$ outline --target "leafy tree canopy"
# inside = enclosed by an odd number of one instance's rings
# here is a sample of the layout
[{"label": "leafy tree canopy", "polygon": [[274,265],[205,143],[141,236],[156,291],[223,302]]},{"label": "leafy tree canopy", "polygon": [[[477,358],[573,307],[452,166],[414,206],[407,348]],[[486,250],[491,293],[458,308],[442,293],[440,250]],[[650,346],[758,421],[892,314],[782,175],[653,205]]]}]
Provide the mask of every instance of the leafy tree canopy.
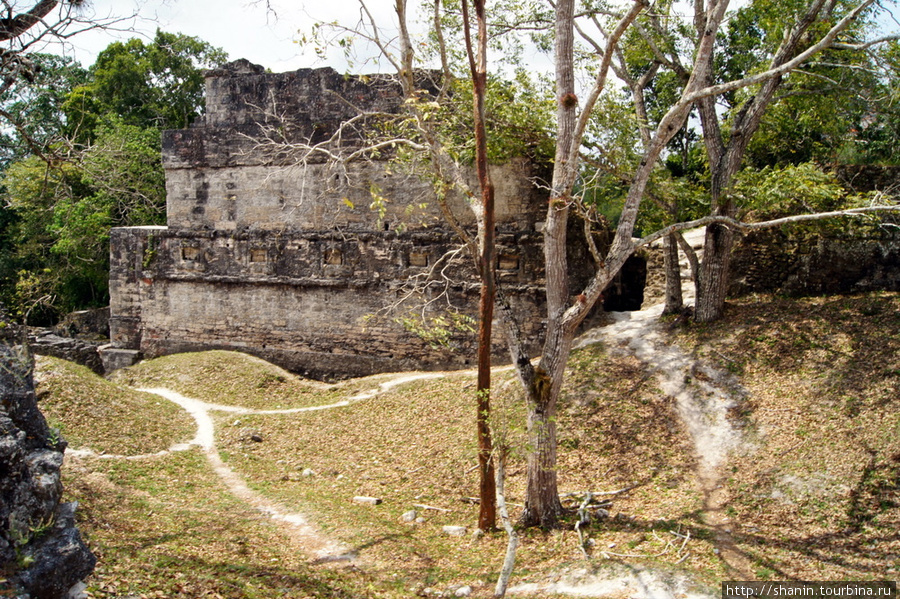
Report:
[{"label": "leafy tree canopy", "polygon": [[29,56],[35,76],[15,82],[0,98],[0,105],[8,122],[20,124],[0,130],[0,166],[2,170],[2,207],[0,211],[0,300],[21,317],[30,314],[34,322],[50,322],[56,314],[83,307],[103,305],[108,301],[108,243],[110,227],[161,224],[165,218],[165,183],[160,154],[160,128],[186,128],[202,111],[204,87],[202,69],[218,66],[227,59],[225,52],[193,37],[159,31],[150,45],[136,39],[111,44],[86,71],[68,59],[45,55]]},{"label": "leafy tree canopy", "polygon": [[202,112],[204,83],[202,69],[218,66],[227,60],[226,52],[194,37],[158,31],[152,43],[147,44],[136,38],[123,42],[115,42],[98,55],[96,62],[89,70],[91,81],[75,88],[71,93],[65,105],[71,135],[80,139],[91,139],[103,115],[114,114],[126,124],[161,129],[186,128]]},{"label": "leafy tree canopy", "polygon": [[65,115],[62,108],[72,89],[88,82],[88,72],[72,59],[49,54],[30,54],[28,58],[31,76],[12,81],[0,96],[0,110],[7,125],[0,130],[0,169],[5,168],[10,162],[36,152],[44,152],[46,148],[59,143],[66,128]]}]

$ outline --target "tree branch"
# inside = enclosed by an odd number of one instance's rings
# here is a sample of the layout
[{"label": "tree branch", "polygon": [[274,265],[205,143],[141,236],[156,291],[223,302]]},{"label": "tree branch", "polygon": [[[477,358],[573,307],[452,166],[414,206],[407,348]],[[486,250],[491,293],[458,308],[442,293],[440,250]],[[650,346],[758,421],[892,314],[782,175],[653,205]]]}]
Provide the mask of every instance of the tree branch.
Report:
[{"label": "tree branch", "polygon": [[900,205],[882,205],[810,214],[795,215],[756,223],[745,223],[732,217],[711,215],[696,220],[673,224],[644,237],[634,242],[634,247],[642,247],[669,234],[715,223],[724,225],[737,231],[745,233],[751,231],[771,228],[783,225],[839,217],[859,216],[877,212],[900,212]]},{"label": "tree branch", "polygon": [[58,0],[41,0],[27,12],[8,18],[0,19],[0,41],[6,41],[18,37],[37,24],[59,4]]}]

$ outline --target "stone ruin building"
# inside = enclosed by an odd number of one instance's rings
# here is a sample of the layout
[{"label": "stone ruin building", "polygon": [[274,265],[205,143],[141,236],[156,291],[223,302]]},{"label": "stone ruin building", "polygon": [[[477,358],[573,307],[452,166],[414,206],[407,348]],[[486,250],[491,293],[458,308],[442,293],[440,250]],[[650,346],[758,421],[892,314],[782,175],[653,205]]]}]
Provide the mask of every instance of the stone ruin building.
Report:
[{"label": "stone ruin building", "polygon": [[[436,319],[450,305],[474,317],[479,288],[472,261],[463,251],[450,261],[447,254],[461,247],[457,236],[446,224],[436,204],[432,183],[389,163],[388,157],[337,164],[314,152],[301,159],[296,144],[307,146],[333,138],[341,125],[364,113],[398,113],[403,105],[398,84],[389,76],[347,77],[327,68],[272,74],[242,59],[206,74],[206,115],[189,129],[163,132],[163,156],[167,193],[167,227],[116,228],[111,233],[110,316],[111,344],[102,351],[108,370],[144,357],[216,348],[245,351],[307,376],[353,376],[410,369],[442,369],[468,366],[474,351],[474,333],[450,327],[439,342],[425,340],[408,326],[420,315]],[[541,173],[525,158],[492,168],[496,187],[498,279],[525,326],[525,334],[537,339],[543,316],[542,228],[547,193],[531,182]],[[461,197],[450,201],[463,226],[474,230],[474,218]],[[411,284],[431,272],[444,273],[424,294],[411,293]],[[502,329],[495,335],[497,356],[504,356]],[[346,135],[345,147],[361,143],[359,133]]]}]

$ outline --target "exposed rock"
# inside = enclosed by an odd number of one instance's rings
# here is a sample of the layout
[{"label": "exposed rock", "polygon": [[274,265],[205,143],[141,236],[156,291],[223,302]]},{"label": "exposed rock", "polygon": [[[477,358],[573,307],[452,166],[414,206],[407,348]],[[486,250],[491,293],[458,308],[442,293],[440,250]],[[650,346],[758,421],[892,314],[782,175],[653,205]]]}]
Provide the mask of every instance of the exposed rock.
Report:
[{"label": "exposed rock", "polygon": [[33,380],[33,361],[25,343],[18,342],[18,331],[13,326],[0,322],[0,398],[0,570],[12,572],[8,581],[0,584],[0,594],[5,590],[42,599],[66,598],[71,588],[93,571],[96,559],[83,542],[75,526],[74,516],[76,507],[74,503],[59,504],[62,491],[60,469],[66,444],[48,424],[38,409]]},{"label": "exposed rock", "polygon": [[109,307],[88,310],[82,310],[70,313],[64,317],[62,321],[54,327],[54,333],[62,337],[70,337],[102,342],[108,341],[109,335]]},{"label": "exposed rock", "polygon": [[[459,237],[442,216],[444,201],[464,229],[475,231],[475,218],[463,193],[453,193],[437,202],[431,180],[390,168],[391,152],[333,168],[322,154],[258,144],[276,130],[290,144],[327,143],[330,152],[356,151],[365,140],[352,131],[370,131],[382,124],[376,117],[362,119],[337,135],[342,124],[366,114],[393,114],[403,111],[404,99],[399,81],[387,75],[347,76],[327,68],[273,74],[243,59],[206,73],[206,115],[188,129],[162,132],[162,153],[167,192],[167,226],[114,228],[110,238],[111,342],[114,348],[141,351],[146,358],[180,352],[227,349],[246,352],[308,377],[327,379],[418,369],[439,370],[470,367],[475,342],[467,323],[476,315],[480,287],[474,262],[458,257]],[[531,351],[539,351],[538,341],[546,317],[542,228],[547,206],[547,189],[534,183],[546,176],[550,166],[520,156],[491,166],[495,187],[497,273]],[[443,291],[464,316],[427,311],[427,321],[420,324],[368,317],[395,303],[403,285],[423,277],[440,262],[451,284]],[[608,307],[640,306],[644,263],[635,257],[604,295]],[[572,289],[582,288],[596,270],[581,229],[573,218],[569,240]],[[419,297],[413,294],[396,306],[396,313],[420,312]],[[436,73],[419,72],[418,89],[437,90]],[[498,334],[492,350],[500,361],[508,356],[503,336]],[[385,200],[379,210],[368,210],[375,188]],[[599,307],[584,323],[603,316]]]},{"label": "exposed rock", "polygon": [[116,370],[134,365],[142,359],[142,353],[138,350],[114,348],[111,343],[98,346],[98,350],[105,374],[110,373]]},{"label": "exposed rock", "polygon": [[465,536],[468,532],[466,526],[457,526],[445,525],[442,530],[446,534],[452,536]]},{"label": "exposed rock", "polygon": [[871,226],[849,226],[839,231],[829,230],[825,224],[819,228],[788,230],[778,229],[755,231],[738,240],[732,258],[732,279],[728,294],[735,296],[756,292],[769,292],[793,296],[866,292],[876,290],[900,291],[900,233],[895,228]]},{"label": "exposed rock", "polygon": [[379,498],[364,496],[355,496],[352,502],[365,505],[378,505],[382,503],[382,500]]},{"label": "exposed rock", "polygon": [[471,586],[466,585],[459,588],[453,593],[457,597],[467,597],[472,594],[473,590]]},{"label": "exposed rock", "polygon": [[105,341],[93,341],[77,338],[61,336],[48,329],[32,329],[28,339],[31,350],[35,354],[55,357],[77,363],[87,367],[100,375],[105,372],[103,363],[98,349]]},{"label": "exposed rock", "polygon": [[418,517],[418,512],[415,510],[411,510],[402,514],[400,518],[402,522],[415,522]]},{"label": "exposed rock", "polygon": [[263,440],[263,435],[258,431],[253,429],[245,428],[240,431],[239,436],[239,440],[242,442],[250,442],[261,443]]}]

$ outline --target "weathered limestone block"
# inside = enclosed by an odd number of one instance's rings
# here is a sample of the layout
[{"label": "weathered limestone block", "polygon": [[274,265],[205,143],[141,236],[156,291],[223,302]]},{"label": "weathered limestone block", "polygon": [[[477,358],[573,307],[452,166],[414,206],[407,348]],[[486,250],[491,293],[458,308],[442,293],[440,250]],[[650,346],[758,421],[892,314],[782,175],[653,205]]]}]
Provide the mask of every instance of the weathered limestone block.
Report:
[{"label": "weathered limestone block", "polygon": [[26,346],[18,343],[12,326],[7,324],[0,336],[0,572],[9,582],[0,582],[0,594],[7,590],[26,596],[44,599],[64,598],[73,586],[93,571],[96,560],[81,539],[74,522],[75,504],[60,504],[62,489],[59,473],[66,444],[48,426],[37,405],[32,374],[32,362]]},{"label": "weathered limestone block", "polygon": [[61,337],[48,330],[36,329],[34,333],[29,335],[29,346],[35,354],[55,357],[83,365],[100,374],[105,372],[97,349],[102,344],[97,341],[89,341],[82,339],[70,337]]},{"label": "weathered limestone block", "polygon": [[816,232],[765,230],[751,233],[737,242],[732,258],[732,280],[729,291],[734,296],[755,292],[771,292],[788,295],[807,295],[852,293],[876,290],[900,291],[900,233],[893,227],[866,226],[852,227],[841,232],[823,231],[821,235]]}]

